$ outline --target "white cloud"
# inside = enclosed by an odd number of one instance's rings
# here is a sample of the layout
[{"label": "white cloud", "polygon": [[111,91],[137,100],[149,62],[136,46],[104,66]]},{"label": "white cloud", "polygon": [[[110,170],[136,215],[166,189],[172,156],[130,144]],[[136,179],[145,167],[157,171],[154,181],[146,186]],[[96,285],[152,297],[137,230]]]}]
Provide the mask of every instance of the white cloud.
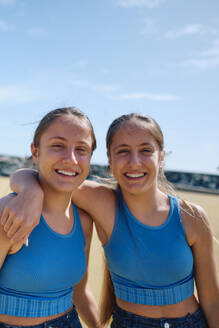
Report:
[{"label": "white cloud", "polygon": [[121,89],[119,85],[107,84],[97,84],[91,83],[87,81],[81,80],[76,80],[72,82],[72,85],[75,86],[79,87],[86,88],[92,91],[98,92],[107,96],[111,96],[115,99],[120,99],[133,100],[144,99],[154,101],[173,101],[180,100],[181,98],[177,96],[169,94],[160,94],[142,93],[138,92],[134,93],[126,93],[118,95],[118,91]]},{"label": "white cloud", "polygon": [[48,34],[46,31],[41,28],[31,28],[27,30],[27,34],[30,36],[42,37],[46,37]]},{"label": "white cloud", "polygon": [[219,56],[219,39],[215,39],[217,40],[214,40],[211,47],[207,50],[202,52],[201,55],[204,56],[210,57]]},{"label": "white cloud", "polygon": [[160,94],[142,93],[128,93],[126,94],[122,94],[118,97],[121,99],[134,100],[140,99],[144,99],[154,101],[173,101],[180,100],[180,97],[174,95],[166,94]]},{"label": "white cloud", "polygon": [[118,0],[118,5],[121,7],[128,8],[139,7],[143,7],[154,8],[159,6],[163,3],[167,1],[168,0]]},{"label": "white cloud", "polygon": [[95,84],[87,81],[81,80],[76,80],[72,82],[72,85],[80,87],[88,88],[89,89],[103,94],[107,94],[107,95],[111,94],[119,89],[119,86],[110,84]]},{"label": "white cloud", "polygon": [[201,52],[192,58],[190,58],[186,60],[183,62],[183,66],[188,67],[193,67],[200,70],[204,70],[212,68],[216,68],[219,67],[219,39],[217,39],[213,41],[211,46],[210,48],[206,50]]},{"label": "white cloud", "polygon": [[170,30],[166,32],[165,37],[169,39],[175,39],[186,36],[200,35],[209,34],[215,35],[219,33],[219,31],[216,29],[212,27],[206,26],[204,26],[200,24],[189,24],[177,30]]},{"label": "white cloud", "polygon": [[0,5],[9,5],[14,4],[16,0],[0,0]]},{"label": "white cloud", "polygon": [[200,70],[206,70],[206,69],[219,67],[219,57],[217,58],[195,58],[189,59],[183,62],[183,66],[188,67],[193,67]]},{"label": "white cloud", "polygon": [[174,39],[185,36],[189,35],[193,35],[198,34],[200,33],[202,28],[200,24],[190,24],[178,30],[172,30],[168,31],[165,35],[165,37],[170,39]]},{"label": "white cloud", "polygon": [[24,87],[17,86],[13,86],[1,87],[0,85],[0,103],[11,102],[11,101],[21,103],[26,103],[36,99],[36,95],[35,97],[31,92],[31,91]]}]

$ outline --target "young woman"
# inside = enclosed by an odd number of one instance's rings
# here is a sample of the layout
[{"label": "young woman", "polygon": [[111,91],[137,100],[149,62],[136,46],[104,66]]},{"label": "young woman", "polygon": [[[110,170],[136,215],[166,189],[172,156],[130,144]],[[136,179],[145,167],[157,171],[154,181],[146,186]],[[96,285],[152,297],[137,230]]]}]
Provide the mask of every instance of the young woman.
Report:
[{"label": "young woman", "polygon": [[[90,159],[96,143],[92,126],[88,118],[81,112],[74,108],[61,108],[50,112],[43,118],[37,127],[31,147],[32,157],[38,169],[38,180],[44,194],[44,200],[37,212],[41,214],[39,223],[30,235],[28,247],[22,247],[22,242],[12,245],[1,225],[0,235],[0,327],[75,327],[81,327],[76,308],[88,327],[99,327],[97,306],[94,298],[87,286],[87,275],[86,271],[89,253],[92,231],[92,220],[86,213],[76,207],[71,201],[72,191],[82,183],[88,175]],[[9,198],[15,197],[10,195],[0,200],[0,212]],[[31,207],[33,199],[28,203],[24,202],[25,207]]]},{"label": "young woman", "polygon": [[[103,322],[107,321],[113,309],[113,318],[111,327],[145,327],[180,328],[184,327],[201,328],[219,328],[219,285],[216,272],[212,233],[205,213],[200,207],[172,196],[166,187],[163,166],[165,152],[162,132],[158,124],[152,118],[138,114],[130,114],[121,116],[113,122],[109,128],[106,140],[110,169],[118,185],[116,190],[105,185],[89,181],[85,182],[72,194],[72,198],[76,204],[90,214],[95,221],[97,232],[104,248],[107,264],[113,285],[113,289],[108,278],[103,303]],[[19,195],[12,205],[8,205],[5,209],[2,220],[9,237],[17,233],[17,237],[21,236],[30,231],[38,216],[37,210],[41,203],[42,192],[31,171],[25,171],[17,172],[13,177],[12,184]],[[35,193],[34,208],[35,220],[31,219],[30,213],[31,209],[21,208],[21,201],[32,197],[26,193],[32,189]],[[198,299],[194,294],[194,278],[197,287]],[[115,303],[112,301],[115,294]]]}]

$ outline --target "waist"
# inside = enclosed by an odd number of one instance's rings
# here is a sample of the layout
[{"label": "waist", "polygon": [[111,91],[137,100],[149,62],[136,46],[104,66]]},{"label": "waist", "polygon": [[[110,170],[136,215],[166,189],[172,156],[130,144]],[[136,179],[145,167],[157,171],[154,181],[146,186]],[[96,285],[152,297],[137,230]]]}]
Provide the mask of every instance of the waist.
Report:
[{"label": "waist", "polygon": [[207,328],[208,327],[202,310],[199,306],[195,311],[188,312],[184,315],[180,316],[175,316],[174,318],[174,313],[172,313],[172,317],[160,317],[154,318],[143,315],[139,315],[116,306],[114,310],[113,317],[113,327],[125,327],[129,328],[134,327],[138,328],[145,327],[158,327],[156,328],[165,327],[185,327],[190,326]]},{"label": "waist", "polygon": [[73,322],[78,322],[79,320],[77,312],[74,305],[73,305],[71,309],[69,309],[63,313],[53,316],[41,318],[27,318],[9,317],[0,315],[0,328],[12,328],[25,327],[29,328],[30,327],[34,328],[57,327],[62,327],[63,322],[68,325],[69,322],[69,328]]},{"label": "waist", "polygon": [[8,316],[23,317],[33,317],[31,318],[40,317],[46,317],[56,315],[64,312],[72,307],[73,288],[57,292],[50,292],[41,294],[21,293],[14,291],[10,289],[0,288],[0,313]]},{"label": "waist", "polygon": [[188,278],[181,282],[171,286],[150,288],[139,286],[129,286],[121,283],[122,281],[118,282],[112,279],[116,297],[120,299],[131,303],[149,305],[153,306],[162,305],[166,305],[180,303],[194,294],[194,281],[193,276],[188,277]]},{"label": "waist", "polygon": [[154,318],[163,318],[180,317],[184,316],[188,313],[192,313],[196,311],[197,310],[199,305],[194,295],[192,295],[192,296],[183,301],[179,303],[167,305],[155,306],[140,304],[136,304],[132,303],[116,298],[116,303],[118,306],[126,311],[145,317]]}]

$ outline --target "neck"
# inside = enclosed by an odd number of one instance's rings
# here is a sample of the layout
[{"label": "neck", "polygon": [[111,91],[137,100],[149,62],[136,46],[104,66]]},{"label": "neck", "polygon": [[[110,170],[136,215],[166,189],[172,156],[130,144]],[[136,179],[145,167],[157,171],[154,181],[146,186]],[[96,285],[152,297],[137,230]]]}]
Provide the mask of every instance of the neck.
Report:
[{"label": "neck", "polygon": [[144,193],[140,194],[132,194],[125,192],[127,191],[122,191],[125,202],[129,209],[136,217],[140,217],[149,215],[158,209],[161,205],[166,204],[168,198],[166,194],[159,190],[158,187],[153,187],[155,188],[151,189]]},{"label": "neck", "polygon": [[57,215],[62,214],[62,216],[65,212],[65,215],[69,216],[69,210],[71,207],[71,200],[72,192],[61,192],[54,189],[40,181],[41,186],[44,192],[43,212],[46,213],[50,213],[50,214],[54,213]]}]

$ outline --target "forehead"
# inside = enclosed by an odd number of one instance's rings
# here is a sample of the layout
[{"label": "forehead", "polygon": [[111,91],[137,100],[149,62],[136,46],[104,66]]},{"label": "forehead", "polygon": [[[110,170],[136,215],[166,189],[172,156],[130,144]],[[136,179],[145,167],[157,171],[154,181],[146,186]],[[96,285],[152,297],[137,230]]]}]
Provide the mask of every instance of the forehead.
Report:
[{"label": "forehead", "polygon": [[75,139],[79,140],[82,139],[88,139],[89,142],[91,138],[92,140],[91,134],[91,130],[86,119],[81,118],[73,115],[63,115],[50,123],[41,136],[44,140],[56,137],[62,137],[68,140]]},{"label": "forehead", "polygon": [[124,141],[126,141],[125,143],[127,143],[131,141],[139,143],[137,141],[141,142],[145,141],[146,143],[146,139],[149,140],[156,142],[156,140],[152,135],[149,123],[140,120],[132,119],[122,124],[118,129],[113,136],[112,141],[112,143],[124,143]]}]

